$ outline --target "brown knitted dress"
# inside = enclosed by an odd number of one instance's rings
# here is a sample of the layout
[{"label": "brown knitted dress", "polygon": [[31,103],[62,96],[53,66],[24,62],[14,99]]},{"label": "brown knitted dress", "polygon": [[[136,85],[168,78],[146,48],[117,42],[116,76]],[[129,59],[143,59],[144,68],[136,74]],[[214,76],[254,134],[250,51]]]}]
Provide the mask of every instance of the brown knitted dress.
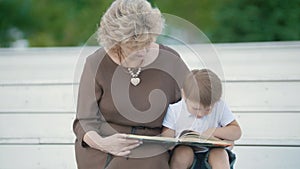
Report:
[{"label": "brown knitted dress", "polygon": [[74,132],[77,138],[75,142],[75,150],[78,169],[101,169],[105,168],[110,169],[169,169],[168,163],[169,157],[166,148],[160,145],[150,144],[145,143],[134,149],[128,157],[116,157],[101,151],[91,148],[82,140],[85,133],[92,130],[97,132],[103,137],[111,135],[115,133],[131,133],[147,135],[156,135],[160,134],[164,116],[170,103],[174,103],[180,99],[180,91],[179,86],[181,86],[185,76],[188,72],[188,69],[176,52],[170,48],[159,44],[159,52],[158,56],[154,62],[147,66],[142,68],[141,72],[138,77],[142,80],[137,86],[130,84],[131,77],[126,68],[118,65],[106,54],[103,48],[98,50],[87,58],[82,75],[80,80],[76,118],[73,125]]}]

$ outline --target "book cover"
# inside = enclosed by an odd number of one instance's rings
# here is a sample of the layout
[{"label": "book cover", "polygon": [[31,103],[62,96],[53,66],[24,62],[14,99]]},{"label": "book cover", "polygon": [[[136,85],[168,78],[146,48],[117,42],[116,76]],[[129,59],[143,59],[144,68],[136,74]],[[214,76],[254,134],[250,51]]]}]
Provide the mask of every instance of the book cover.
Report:
[{"label": "book cover", "polygon": [[128,134],[128,136],[127,138],[140,140],[144,142],[154,143],[161,144],[175,145],[179,145],[179,144],[192,146],[199,147],[227,147],[232,146],[232,144],[225,141],[214,139],[209,138],[205,138],[198,133],[194,131],[184,131],[179,138],[166,137],[158,136],[148,136],[140,135]]}]

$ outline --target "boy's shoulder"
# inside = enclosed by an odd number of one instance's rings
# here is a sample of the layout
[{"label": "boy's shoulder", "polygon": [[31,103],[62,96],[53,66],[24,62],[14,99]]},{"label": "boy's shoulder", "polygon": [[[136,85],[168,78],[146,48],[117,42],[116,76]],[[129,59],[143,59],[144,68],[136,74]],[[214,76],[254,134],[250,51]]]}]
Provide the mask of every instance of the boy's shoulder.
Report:
[{"label": "boy's shoulder", "polygon": [[223,107],[227,105],[225,101],[221,99],[215,103],[213,107],[215,108],[216,107]]},{"label": "boy's shoulder", "polygon": [[182,99],[177,102],[169,105],[169,108],[173,110],[177,110],[182,109],[183,103],[184,105],[184,100]]},{"label": "boy's shoulder", "polygon": [[219,101],[214,104],[213,108],[213,112],[219,114],[221,111],[221,114],[232,114],[232,112],[228,105],[224,100],[220,99]]}]

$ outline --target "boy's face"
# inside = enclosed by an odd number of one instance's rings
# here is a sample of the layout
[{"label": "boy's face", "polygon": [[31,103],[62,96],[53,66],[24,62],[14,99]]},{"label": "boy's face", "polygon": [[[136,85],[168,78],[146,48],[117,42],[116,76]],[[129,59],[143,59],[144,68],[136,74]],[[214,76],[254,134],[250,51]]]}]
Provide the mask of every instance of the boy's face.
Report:
[{"label": "boy's face", "polygon": [[211,112],[212,106],[213,105],[205,107],[201,104],[202,103],[197,102],[187,99],[185,99],[185,103],[186,101],[187,108],[189,112],[190,113],[194,115],[198,118],[202,118],[203,116],[207,115]]}]

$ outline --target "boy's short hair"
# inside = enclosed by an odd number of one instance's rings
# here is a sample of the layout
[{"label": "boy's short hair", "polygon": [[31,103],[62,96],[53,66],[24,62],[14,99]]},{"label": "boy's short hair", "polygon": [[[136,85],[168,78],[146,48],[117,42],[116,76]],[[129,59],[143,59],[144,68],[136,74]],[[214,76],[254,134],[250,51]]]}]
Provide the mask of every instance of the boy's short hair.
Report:
[{"label": "boy's short hair", "polygon": [[199,102],[205,107],[209,106],[215,103],[221,98],[222,92],[222,84],[220,79],[215,73],[208,69],[193,69],[190,74],[188,74],[184,82],[183,87],[183,91],[185,95],[186,98],[192,101]]}]

